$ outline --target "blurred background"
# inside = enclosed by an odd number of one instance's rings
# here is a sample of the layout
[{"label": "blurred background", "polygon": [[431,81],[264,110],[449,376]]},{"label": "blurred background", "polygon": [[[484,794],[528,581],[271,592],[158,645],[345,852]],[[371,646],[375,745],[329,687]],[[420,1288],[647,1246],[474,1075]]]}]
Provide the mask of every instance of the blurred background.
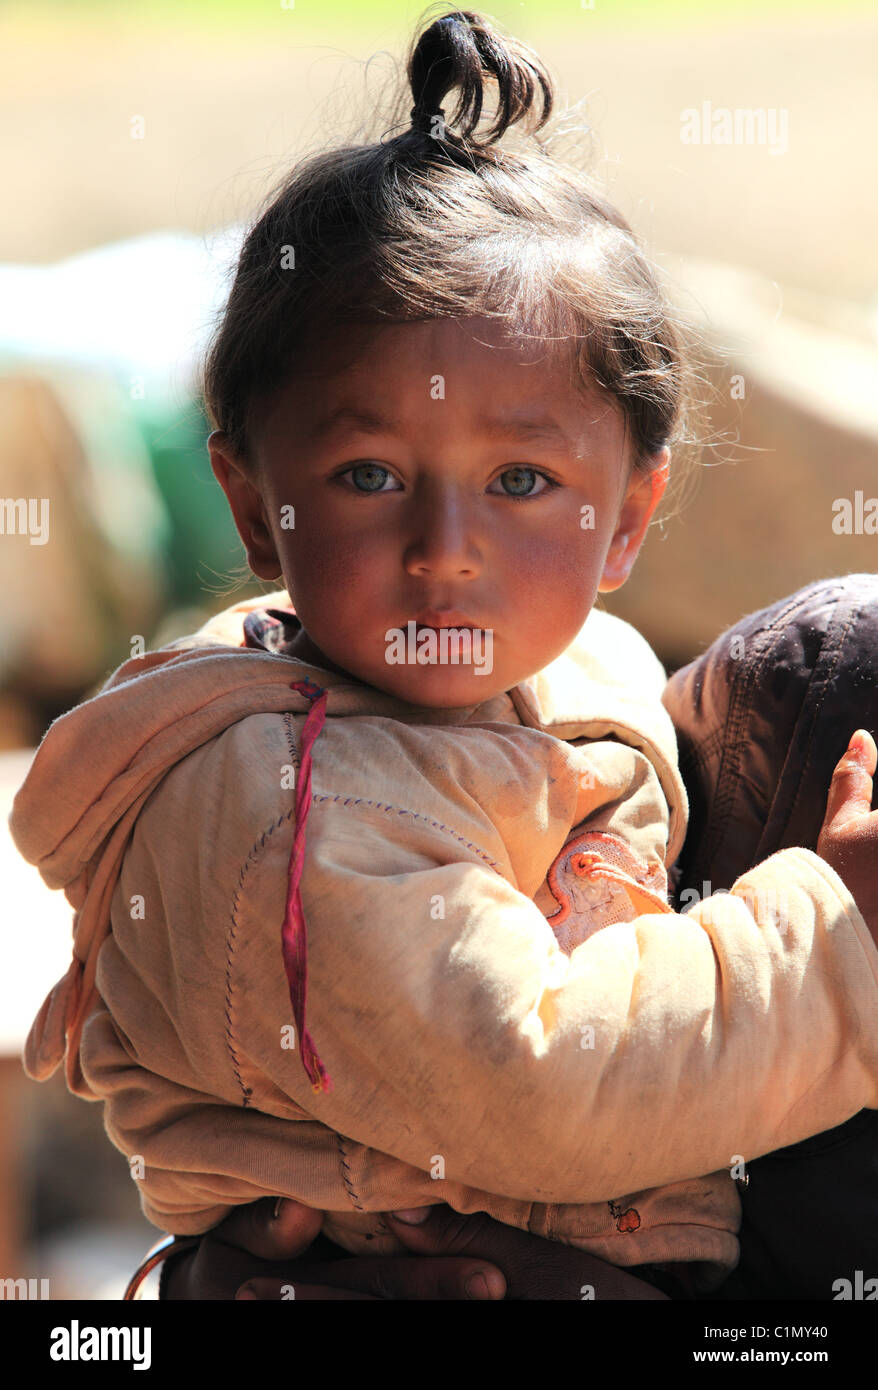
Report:
[{"label": "blurred background", "polygon": [[[0,1276],[50,1278],[51,1298],[115,1298],[158,1232],[144,1220],[126,1162],[103,1135],[100,1108],[69,1096],[60,1072],[41,1086],[24,1077],[19,1056],[34,1013],[70,960],[71,909],[16,852],[5,825],[12,798],[50,721],[98,688],[141,636],[153,647],[194,629],[210,614],[266,586],[242,579],[243,551],[208,463],[196,365],[224,296],[243,228],[269,186],[301,155],[362,138],[357,129],[403,78],[401,62],[423,6],[395,0],[174,0],[137,3],[0,3],[0,163],[5,209],[0,228],[0,859],[5,886],[0,921],[6,966],[0,986]],[[878,119],[878,17],[872,4],[799,0],[542,0],[492,5],[487,12],[538,52],[556,79],[559,108],[575,102],[591,166],[668,276],[678,300],[716,348],[709,417],[699,468],[652,529],[629,585],[601,602],[642,630],[670,671],[690,660],[736,619],[820,577],[877,568],[878,536],[834,531],[835,500],[878,497],[878,186],[873,149]],[[14,522],[17,499],[50,499],[48,537]],[[736,140],[719,143],[723,111],[739,117]]]}]

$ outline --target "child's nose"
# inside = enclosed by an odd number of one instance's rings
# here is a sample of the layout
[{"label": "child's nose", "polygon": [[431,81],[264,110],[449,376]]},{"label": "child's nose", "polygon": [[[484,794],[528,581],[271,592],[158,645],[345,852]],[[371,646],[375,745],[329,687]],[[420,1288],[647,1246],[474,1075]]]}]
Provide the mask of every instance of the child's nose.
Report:
[{"label": "child's nose", "polygon": [[474,527],[474,520],[462,499],[453,493],[426,499],[413,516],[405,550],[405,565],[410,574],[428,574],[441,578],[464,576],[470,578],[481,571],[482,558]]}]

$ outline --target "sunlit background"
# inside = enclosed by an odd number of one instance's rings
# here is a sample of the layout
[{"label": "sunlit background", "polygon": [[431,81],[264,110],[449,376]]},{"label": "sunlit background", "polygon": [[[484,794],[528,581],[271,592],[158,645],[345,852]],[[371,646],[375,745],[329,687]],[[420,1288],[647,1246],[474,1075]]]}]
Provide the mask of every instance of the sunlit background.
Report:
[{"label": "sunlit background", "polygon": [[[0,4],[0,155],[4,211],[0,226],[0,499],[50,498],[52,531],[44,546],[21,534],[0,534],[0,763],[3,979],[0,983],[0,1277],[50,1277],[52,1298],[115,1297],[158,1232],[144,1220],[126,1162],[103,1135],[100,1108],[69,1096],[60,1073],[41,1086],[25,1079],[18,1057],[33,1015],[69,959],[71,909],[16,852],[4,827],[12,797],[48,722],[99,687],[141,633],[151,647],[172,639],[260,585],[240,581],[243,552],[208,463],[195,373],[244,225],[271,184],[302,154],[380,133],[422,5],[325,0],[175,0],[123,3]],[[684,0],[494,3],[487,12],[537,51],[555,77],[558,105],[576,104],[577,146],[669,277],[677,298],[718,349],[700,473],[651,533],[628,587],[603,602],[646,634],[669,670],[687,662],[736,619],[820,577],[876,568],[877,536],[833,531],[835,499],[878,495],[878,194],[874,150],[878,116],[878,16],[872,3]],[[704,107],[765,113],[766,139],[710,144],[683,139],[687,113]]]}]

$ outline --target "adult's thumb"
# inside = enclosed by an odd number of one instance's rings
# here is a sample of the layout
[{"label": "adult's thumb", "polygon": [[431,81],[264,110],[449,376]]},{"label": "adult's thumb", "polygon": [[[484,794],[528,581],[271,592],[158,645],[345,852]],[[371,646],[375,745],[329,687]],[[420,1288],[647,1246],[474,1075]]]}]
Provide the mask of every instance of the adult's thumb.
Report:
[{"label": "adult's thumb", "polygon": [[322,1227],[324,1213],[293,1200],[270,1197],[236,1207],[210,1234],[228,1244],[264,1260],[276,1260],[296,1257],[304,1253],[313,1242]]},{"label": "adult's thumb", "polygon": [[844,754],[837,764],[833,774],[829,790],[823,829],[841,830],[851,821],[870,813],[872,807],[873,779],[878,763],[878,749],[870,733],[861,729],[854,733]]},{"label": "adult's thumb", "polygon": [[485,1212],[476,1212],[468,1215],[457,1212],[445,1203],[409,1211],[396,1211],[383,1213],[391,1230],[412,1253],[449,1255],[473,1253],[474,1242],[481,1248],[486,1232],[492,1231],[495,1224]]}]

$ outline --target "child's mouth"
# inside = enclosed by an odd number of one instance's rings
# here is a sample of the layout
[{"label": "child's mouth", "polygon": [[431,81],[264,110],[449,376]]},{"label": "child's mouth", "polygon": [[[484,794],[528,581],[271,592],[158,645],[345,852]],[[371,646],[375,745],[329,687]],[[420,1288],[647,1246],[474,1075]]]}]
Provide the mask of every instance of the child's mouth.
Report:
[{"label": "child's mouth", "polygon": [[452,611],[446,611],[428,610],[414,619],[415,623],[419,629],[423,628],[435,630],[439,630],[455,628],[460,629],[481,630],[481,626],[465,615]]}]

